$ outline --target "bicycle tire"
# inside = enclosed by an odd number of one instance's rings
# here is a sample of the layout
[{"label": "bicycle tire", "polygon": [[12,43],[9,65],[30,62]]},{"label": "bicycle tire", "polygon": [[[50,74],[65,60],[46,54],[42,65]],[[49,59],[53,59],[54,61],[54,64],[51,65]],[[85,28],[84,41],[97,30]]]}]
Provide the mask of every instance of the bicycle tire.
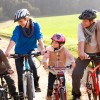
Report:
[{"label": "bicycle tire", "polygon": [[60,90],[60,100],[67,100],[65,98],[64,89],[62,87]]},{"label": "bicycle tire", "polygon": [[97,96],[95,94],[95,88],[94,83],[94,79],[95,78],[91,77],[91,73],[93,72],[89,71],[88,70],[87,77],[87,83],[89,87],[87,87],[88,99],[91,100],[97,100]]},{"label": "bicycle tire", "polygon": [[28,100],[33,100],[33,95],[32,84],[31,75],[27,75],[27,92]]},{"label": "bicycle tire", "polygon": [[100,100],[100,72],[98,75],[98,79],[99,87],[99,100]]},{"label": "bicycle tire", "polygon": [[0,100],[8,100],[7,97],[7,93],[4,91],[2,91],[1,98]]}]

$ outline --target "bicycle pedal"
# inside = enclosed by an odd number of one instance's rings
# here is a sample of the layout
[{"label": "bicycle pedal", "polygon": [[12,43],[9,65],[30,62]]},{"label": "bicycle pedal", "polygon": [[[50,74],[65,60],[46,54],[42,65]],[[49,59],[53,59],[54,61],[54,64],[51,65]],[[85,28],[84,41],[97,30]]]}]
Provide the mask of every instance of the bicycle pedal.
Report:
[{"label": "bicycle pedal", "polygon": [[92,90],[88,89],[87,90],[87,91],[90,95],[92,92]]},{"label": "bicycle pedal", "polygon": [[35,88],[35,92],[41,92],[41,89],[39,88]]},{"label": "bicycle pedal", "polygon": [[92,88],[92,84],[86,83],[86,85],[87,89],[91,90]]}]

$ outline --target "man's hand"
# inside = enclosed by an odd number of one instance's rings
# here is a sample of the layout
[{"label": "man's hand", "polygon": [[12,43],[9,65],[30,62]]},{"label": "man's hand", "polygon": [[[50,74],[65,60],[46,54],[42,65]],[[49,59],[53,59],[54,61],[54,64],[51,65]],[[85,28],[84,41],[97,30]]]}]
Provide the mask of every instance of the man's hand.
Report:
[{"label": "man's hand", "polygon": [[89,55],[84,52],[81,52],[78,54],[81,60],[88,59]]}]

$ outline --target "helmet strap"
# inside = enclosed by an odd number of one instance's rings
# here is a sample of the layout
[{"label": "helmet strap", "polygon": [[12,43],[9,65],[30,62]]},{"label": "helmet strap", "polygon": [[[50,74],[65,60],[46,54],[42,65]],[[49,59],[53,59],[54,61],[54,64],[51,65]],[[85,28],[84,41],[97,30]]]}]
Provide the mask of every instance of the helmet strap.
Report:
[{"label": "helmet strap", "polygon": [[59,49],[63,46],[61,45],[62,43],[57,42],[59,43],[59,47],[58,48],[54,48],[54,52],[58,50],[61,50]]},{"label": "helmet strap", "polygon": [[23,27],[26,28],[27,24],[28,26],[29,20],[27,20],[26,25]]}]

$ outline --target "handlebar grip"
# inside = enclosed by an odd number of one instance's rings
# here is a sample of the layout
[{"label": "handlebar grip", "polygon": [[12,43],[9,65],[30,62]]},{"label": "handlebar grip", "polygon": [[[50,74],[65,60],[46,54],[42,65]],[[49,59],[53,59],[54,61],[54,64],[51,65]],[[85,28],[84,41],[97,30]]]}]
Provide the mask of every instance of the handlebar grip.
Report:
[{"label": "handlebar grip", "polygon": [[10,54],[10,58],[18,58],[20,56],[17,54]]},{"label": "handlebar grip", "polygon": [[66,68],[70,68],[71,70],[72,66],[73,65],[68,65],[70,66],[66,66]]}]

